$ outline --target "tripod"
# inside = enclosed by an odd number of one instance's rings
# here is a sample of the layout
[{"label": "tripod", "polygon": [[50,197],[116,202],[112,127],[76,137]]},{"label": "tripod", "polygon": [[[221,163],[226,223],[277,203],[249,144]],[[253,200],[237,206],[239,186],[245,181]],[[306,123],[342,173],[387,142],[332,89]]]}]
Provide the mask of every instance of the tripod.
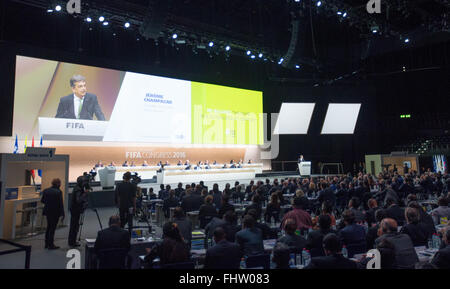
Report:
[{"label": "tripod", "polygon": [[[81,237],[82,230],[84,222],[85,213],[87,209],[83,211],[80,217],[80,223],[79,221],[80,227],[78,241],[80,241]],[[89,208],[95,212],[99,223],[100,229],[103,230],[102,224],[97,210],[96,208]]]}]

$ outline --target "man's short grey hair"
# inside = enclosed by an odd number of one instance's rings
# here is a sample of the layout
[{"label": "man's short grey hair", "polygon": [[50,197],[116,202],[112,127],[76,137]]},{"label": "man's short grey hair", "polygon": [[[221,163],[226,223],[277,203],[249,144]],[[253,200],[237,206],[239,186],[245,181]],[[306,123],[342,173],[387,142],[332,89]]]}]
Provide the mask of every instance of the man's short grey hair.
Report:
[{"label": "man's short grey hair", "polygon": [[74,75],[70,80],[70,85],[71,87],[75,87],[75,83],[78,82],[82,81],[86,81],[86,78],[84,76],[80,75]]}]

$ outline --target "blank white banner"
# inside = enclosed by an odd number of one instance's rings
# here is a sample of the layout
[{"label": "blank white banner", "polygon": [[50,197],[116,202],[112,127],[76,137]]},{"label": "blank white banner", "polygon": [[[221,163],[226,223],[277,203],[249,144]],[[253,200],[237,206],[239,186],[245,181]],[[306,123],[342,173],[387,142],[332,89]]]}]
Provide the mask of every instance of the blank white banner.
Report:
[{"label": "blank white banner", "polygon": [[274,131],[274,134],[282,135],[283,134],[307,134],[312,115],[315,107],[315,103],[282,103],[282,104],[278,118]]},{"label": "blank white banner", "polygon": [[356,126],[356,124],[361,106],[361,104],[337,104],[329,103],[328,109],[322,130],[321,134],[353,134]]}]

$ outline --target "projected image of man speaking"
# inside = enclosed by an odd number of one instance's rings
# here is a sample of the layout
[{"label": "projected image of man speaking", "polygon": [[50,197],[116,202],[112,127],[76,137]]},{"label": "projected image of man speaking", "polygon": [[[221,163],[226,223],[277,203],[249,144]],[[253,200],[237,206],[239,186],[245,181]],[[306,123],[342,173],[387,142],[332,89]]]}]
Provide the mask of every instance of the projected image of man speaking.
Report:
[{"label": "projected image of man speaking", "polygon": [[93,115],[95,114],[96,119],[102,121],[106,120],[97,99],[97,96],[93,94],[87,93],[86,78],[80,75],[74,75],[70,80],[70,85],[72,89],[73,94],[68,95],[61,98],[58,107],[57,111],[56,118],[81,119],[88,120],[93,120]]}]

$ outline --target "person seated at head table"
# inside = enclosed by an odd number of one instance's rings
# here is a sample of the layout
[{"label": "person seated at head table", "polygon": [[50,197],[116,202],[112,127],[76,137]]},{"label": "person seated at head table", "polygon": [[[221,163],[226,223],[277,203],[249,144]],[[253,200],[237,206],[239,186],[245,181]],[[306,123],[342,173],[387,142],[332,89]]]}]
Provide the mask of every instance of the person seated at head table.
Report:
[{"label": "person seated at head table", "polygon": [[202,164],[200,160],[195,167],[194,169],[197,170],[201,170],[202,168]]},{"label": "person seated at head table", "polygon": [[179,163],[178,161],[177,166],[179,166],[183,165],[181,160],[179,160]]},{"label": "person seated at head table", "polygon": [[144,166],[148,166],[148,164],[146,160],[145,159],[142,165],[142,166],[146,167]]},{"label": "person seated at head table", "polygon": [[252,162],[252,160],[250,158],[248,161],[248,164],[251,164]]},{"label": "person seated at head table", "polygon": [[96,168],[101,167],[103,167],[104,166],[101,161],[100,159],[97,164],[95,166]]},{"label": "person seated at head table", "polygon": [[130,165],[130,167],[135,167],[134,161],[132,161]]},{"label": "person seated at head table", "polygon": [[211,168],[209,164],[209,162],[207,159],[204,163],[204,168],[206,169],[210,169]]},{"label": "person seated at head table", "polygon": [[109,166],[111,166],[115,167],[117,165],[113,162],[110,162]]},{"label": "person seated at head table", "polygon": [[128,167],[129,165],[127,160],[121,165],[124,167]]},{"label": "person seated at head table", "polygon": [[162,161],[160,161],[157,163],[157,167],[158,166],[162,167],[163,166]]},{"label": "person seated at head table", "polygon": [[224,164],[222,168],[225,169],[223,168],[227,168],[227,164]]},{"label": "person seated at head table", "polygon": [[230,164],[234,164],[234,160],[232,159],[230,162]]},{"label": "person seated at head table", "polygon": [[214,159],[213,165],[217,165],[217,161],[215,160]]},{"label": "person seated at head table", "polygon": [[165,166],[170,166],[170,164],[167,160],[164,165]]},{"label": "person seated at head table", "polygon": [[188,160],[187,159],[184,165],[190,165],[190,161]]}]

